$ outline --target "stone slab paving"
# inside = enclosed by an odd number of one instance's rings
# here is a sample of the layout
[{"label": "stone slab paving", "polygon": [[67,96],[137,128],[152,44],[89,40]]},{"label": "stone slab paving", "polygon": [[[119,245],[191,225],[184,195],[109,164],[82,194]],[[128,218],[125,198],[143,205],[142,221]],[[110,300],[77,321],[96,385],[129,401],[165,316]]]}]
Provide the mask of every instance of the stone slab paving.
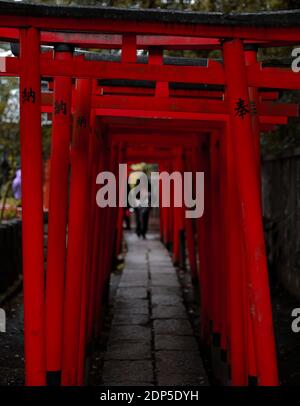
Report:
[{"label": "stone slab paving", "polygon": [[106,350],[102,375],[102,384],[108,385],[209,385],[200,355],[198,344],[194,335],[183,301],[181,289],[176,273],[168,253],[155,234],[149,234],[147,240],[141,240],[131,233],[125,233],[128,251],[125,260],[125,266],[115,298],[113,317]]},{"label": "stone slab paving", "polygon": [[167,351],[171,350],[186,351],[198,351],[198,346],[196,341],[193,336],[189,336],[185,335],[185,336],[170,335],[164,334],[165,335],[156,334],[155,337],[155,350],[158,351]]},{"label": "stone slab paving", "polygon": [[186,312],[185,308],[182,304],[178,304],[173,306],[160,305],[156,305],[152,307],[152,318],[153,320],[160,319],[186,319]]}]

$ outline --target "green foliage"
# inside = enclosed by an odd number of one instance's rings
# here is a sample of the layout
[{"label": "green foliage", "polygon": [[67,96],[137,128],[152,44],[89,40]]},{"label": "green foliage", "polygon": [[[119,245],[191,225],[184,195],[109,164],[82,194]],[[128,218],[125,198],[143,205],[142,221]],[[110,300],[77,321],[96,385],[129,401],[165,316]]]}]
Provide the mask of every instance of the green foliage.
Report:
[{"label": "green foliage", "polygon": [[97,6],[142,8],[146,9],[153,8],[185,10],[220,12],[226,13],[233,12],[254,12],[266,10],[299,9],[299,0],[226,0],[143,0],[62,0],[32,0],[26,2],[33,3],[41,3],[57,5],[65,5],[70,6],[74,5],[89,6]]},{"label": "green foliage", "polygon": [[3,152],[6,152],[9,158],[12,159],[12,156],[17,157],[19,154],[19,123],[16,123],[14,120],[10,121],[7,118],[7,114],[5,114],[10,96],[12,90],[17,89],[18,85],[18,78],[1,78],[0,81],[0,159]]}]

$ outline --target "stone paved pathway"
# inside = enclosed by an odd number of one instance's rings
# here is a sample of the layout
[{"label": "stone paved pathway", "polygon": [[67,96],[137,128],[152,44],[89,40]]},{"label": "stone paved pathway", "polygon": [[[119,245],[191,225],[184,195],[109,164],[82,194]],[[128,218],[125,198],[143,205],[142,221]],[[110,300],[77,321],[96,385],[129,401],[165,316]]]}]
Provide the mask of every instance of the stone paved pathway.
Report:
[{"label": "stone paved pathway", "polygon": [[103,365],[102,381],[104,385],[208,385],[208,383],[194,334],[184,306],[179,282],[167,250],[162,245],[155,234],[149,234],[147,241],[139,240],[134,234],[128,233],[126,239],[128,250],[125,260],[125,266],[115,298],[113,318]]}]

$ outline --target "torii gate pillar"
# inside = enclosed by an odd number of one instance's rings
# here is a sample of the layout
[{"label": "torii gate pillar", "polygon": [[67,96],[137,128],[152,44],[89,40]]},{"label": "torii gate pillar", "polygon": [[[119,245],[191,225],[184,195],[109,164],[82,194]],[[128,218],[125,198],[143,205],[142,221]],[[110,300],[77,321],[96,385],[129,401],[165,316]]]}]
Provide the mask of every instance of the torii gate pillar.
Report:
[{"label": "torii gate pillar", "polygon": [[250,113],[249,100],[243,43],[239,38],[223,42],[223,50],[225,77],[229,101],[230,117],[232,132],[234,153],[240,206],[238,215],[241,219],[242,235],[245,248],[245,264],[247,289],[249,293],[251,316],[253,327],[254,343],[256,358],[259,385],[278,385],[278,380],[276,356],[272,318],[272,313],[269,288],[261,209],[259,188],[257,176],[257,164],[254,147]]}]

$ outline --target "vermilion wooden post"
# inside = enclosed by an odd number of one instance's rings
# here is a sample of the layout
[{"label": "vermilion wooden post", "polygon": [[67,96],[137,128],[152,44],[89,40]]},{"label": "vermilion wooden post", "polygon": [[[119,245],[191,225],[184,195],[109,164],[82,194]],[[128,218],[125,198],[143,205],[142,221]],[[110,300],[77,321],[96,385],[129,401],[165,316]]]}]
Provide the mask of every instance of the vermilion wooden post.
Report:
[{"label": "vermilion wooden post", "polygon": [[42,177],[43,172],[42,151],[41,118],[40,59],[40,40],[39,31],[34,28],[20,30],[21,60],[20,89],[20,119],[21,141],[22,187],[22,222],[24,294],[24,332],[26,385],[45,385],[46,379],[45,324],[44,280],[44,255],[43,232],[43,210]]},{"label": "vermilion wooden post", "polygon": [[[185,218],[185,224],[186,236],[187,246],[189,261],[191,275],[193,282],[198,282],[198,276],[197,263],[195,245],[195,238],[194,227],[195,223],[194,219]],[[194,176],[196,171],[195,166],[193,161],[195,160],[195,154],[193,150],[193,155],[190,163],[188,158],[185,162],[185,169],[190,172],[192,172]],[[193,178],[191,187],[194,189],[195,183]]]},{"label": "vermilion wooden post", "polygon": [[[168,235],[168,239],[169,247],[170,251],[173,250],[174,242],[174,230],[175,224],[174,217],[173,198],[173,192],[171,187],[170,198],[170,207],[167,208],[168,216],[167,231]],[[170,161],[166,169],[170,172],[172,171],[172,164]]]},{"label": "vermilion wooden post", "polygon": [[177,211],[175,207],[172,207],[172,220],[173,218],[172,225],[173,229],[172,236],[172,243],[173,259],[173,263],[176,267],[177,266],[179,265],[180,251],[179,228],[178,221],[178,209]]},{"label": "vermilion wooden post", "polygon": [[71,154],[71,167],[72,173],[70,189],[70,199],[68,241],[67,268],[64,316],[63,357],[62,368],[62,385],[76,385],[77,381],[78,355],[79,349],[79,326],[81,310],[82,285],[81,287],[84,261],[84,250],[86,234],[87,186],[88,164],[88,146],[91,94],[91,81],[87,79],[78,79],[77,82],[73,136]]},{"label": "vermilion wooden post", "polygon": [[[115,254],[116,256],[120,254],[122,249],[123,226],[124,214],[125,207],[118,207],[117,214],[117,229],[116,248],[116,252]],[[127,181],[127,174],[124,174],[126,178],[122,179],[118,179],[120,186],[120,200],[123,201],[126,193]],[[119,156],[120,158],[119,163],[124,165],[125,161],[125,150],[123,145],[121,144],[119,148]]]},{"label": "vermilion wooden post", "polygon": [[189,260],[191,275],[193,282],[197,282],[198,278],[197,268],[196,255],[195,249],[194,230],[194,223],[193,219],[186,219],[185,225],[186,233],[187,245]]},{"label": "vermilion wooden post", "polygon": [[[108,254],[106,258],[106,280],[105,278],[106,299],[108,299],[110,274],[114,263],[115,257],[116,246],[117,238],[116,228],[118,219],[118,207],[109,207],[109,229],[108,250]],[[116,146],[116,155],[117,159],[111,159],[111,170],[115,175],[116,179],[118,179],[119,162],[121,164],[124,156],[125,156],[125,152],[120,146]],[[126,186],[126,183],[122,183],[124,188],[121,192],[121,196],[123,198]],[[116,205],[118,206],[118,201]]]},{"label": "vermilion wooden post", "polygon": [[[49,205],[48,238],[47,272],[46,285],[46,327],[47,361],[47,380],[49,385],[60,383],[61,375],[62,339],[63,323],[63,310],[65,275],[66,255],[66,238],[68,199],[68,184],[70,157],[70,147],[72,124],[71,106],[72,100],[72,79],[67,77],[56,77],[54,81],[54,91],[53,108],[51,153],[50,170],[50,198]],[[67,61],[72,59],[72,49],[67,45],[58,45],[55,49],[55,59]]]},{"label": "vermilion wooden post", "polygon": [[90,116],[89,152],[88,150],[88,184],[86,197],[87,199],[86,204],[87,208],[86,217],[87,226],[85,244],[84,248],[85,252],[84,265],[82,276],[82,295],[81,304],[80,327],[78,362],[78,378],[77,385],[84,385],[86,353],[88,318],[88,301],[91,294],[91,287],[90,283],[91,279],[93,239],[92,239],[95,222],[95,218],[96,202],[95,198],[96,194],[96,187],[95,180],[97,175],[95,166],[95,162],[97,159],[97,140],[95,131],[96,117],[95,112],[93,109]]},{"label": "vermilion wooden post", "polygon": [[[162,187],[160,183],[159,186],[159,211],[160,229],[160,239],[163,244],[165,240],[164,231],[164,224],[166,219],[165,216],[165,211],[163,207],[162,206],[162,200],[161,196],[162,192]],[[160,172],[161,165],[159,165],[159,170]]]},{"label": "vermilion wooden post", "polygon": [[96,282],[98,275],[99,269],[98,262],[100,246],[99,242],[100,218],[100,208],[97,207],[94,220],[95,224],[93,235],[92,243],[93,247],[92,251],[91,264],[90,287],[90,294],[88,298],[88,317],[87,332],[87,336],[88,344],[91,342],[93,334],[94,320],[94,316],[96,289]]},{"label": "vermilion wooden post", "polygon": [[[211,287],[212,310],[213,326],[213,337],[216,344],[219,348],[221,335],[221,316],[220,312],[221,308],[221,286],[220,282],[221,278],[220,243],[220,218],[221,214],[219,205],[220,201],[220,182],[219,178],[220,172],[220,164],[219,141],[217,132],[212,132],[210,136],[210,190],[211,196],[210,200],[211,204],[210,219],[211,230],[210,249],[209,253],[210,257]],[[218,251],[218,255],[214,254]]]},{"label": "vermilion wooden post", "polygon": [[[227,364],[228,358],[228,305],[228,270],[225,263],[226,249],[226,243],[228,230],[226,228],[226,212],[224,212],[224,205],[227,193],[224,175],[225,170],[224,165],[226,161],[226,143],[224,133],[224,129],[217,131],[218,136],[217,140],[218,144],[219,172],[219,195],[218,210],[219,214],[218,218],[219,222],[219,250],[218,248],[219,256],[219,286],[221,287],[219,292],[220,298],[220,305],[219,309],[220,315],[221,337],[221,360],[223,364]],[[225,379],[224,375],[221,379]]]},{"label": "vermilion wooden post", "polygon": [[[88,293],[86,300],[86,335],[87,345],[89,344],[92,334],[90,322],[92,325],[91,314],[91,303],[93,303],[95,292],[95,275],[96,271],[93,260],[94,256],[94,252],[97,248],[95,247],[96,231],[99,226],[99,219],[96,201],[96,195],[97,191],[96,184],[96,178],[98,174],[100,153],[99,148],[99,142],[97,130],[98,130],[96,123],[97,123],[94,110],[91,111],[91,130],[89,152],[89,179],[90,195],[88,204],[90,208],[89,219],[89,228],[87,242],[87,255],[86,262],[89,269],[87,288]],[[92,83],[95,90],[96,83]]]},{"label": "vermilion wooden post", "polygon": [[135,63],[136,61],[137,52],[136,45],[136,35],[133,33],[126,33],[122,35],[122,55],[121,53],[123,63]]},{"label": "vermilion wooden post", "polygon": [[226,276],[228,280],[227,286],[228,307],[227,306],[228,316],[229,350],[229,359],[231,371],[231,384],[234,386],[246,386],[248,381],[247,370],[247,309],[244,304],[244,294],[245,290],[243,272],[244,274],[243,247],[241,241],[242,236],[241,234],[238,201],[239,197],[237,191],[237,179],[233,157],[234,152],[233,137],[228,123],[224,130],[223,139],[224,160],[222,167],[222,175],[224,194],[222,214],[224,217],[224,227],[226,235],[225,244],[225,255],[224,260],[225,264]]},{"label": "vermilion wooden post", "polygon": [[244,290],[243,289],[244,303],[243,305],[244,309],[244,326],[245,336],[247,355],[248,358],[246,363],[248,372],[248,381],[249,385],[257,385],[257,373],[255,351],[254,346],[253,331],[253,327],[251,317],[251,311],[249,297],[247,289],[247,284],[245,270],[245,260],[242,265]]},{"label": "vermilion wooden post", "polygon": [[261,210],[259,187],[257,177],[256,157],[253,144],[250,113],[245,112],[245,107],[249,109],[249,100],[243,46],[241,40],[236,39],[231,41],[224,42],[223,47],[224,64],[229,102],[231,124],[234,147],[234,156],[238,185],[240,206],[243,226],[242,230],[246,256],[246,274],[253,328],[254,343],[258,374],[258,385],[278,385],[278,378],[276,356],[268,278]]},{"label": "vermilion wooden post", "polygon": [[[169,207],[161,207],[161,209],[160,209],[163,214],[163,241],[167,248],[170,248],[171,239],[170,234],[171,236],[170,229],[170,224],[171,208]],[[162,172],[167,171],[168,167],[165,163],[161,163],[160,166],[160,172]],[[162,204],[162,185],[160,181],[160,200]]]},{"label": "vermilion wooden post", "polygon": [[[176,195],[175,197],[176,190],[175,185],[169,189],[173,190],[171,193],[171,198],[173,197],[173,211],[172,209],[173,215],[173,261],[175,265],[182,265],[182,259],[181,257],[182,253],[181,247],[182,233],[184,233],[183,216],[183,207],[176,207],[174,206]],[[173,163],[173,171],[182,173],[182,165],[183,153],[181,149],[177,147],[176,156]]]},{"label": "vermilion wooden post", "polygon": [[[107,228],[106,230],[107,218],[107,208],[100,208],[100,220],[101,232],[99,236],[99,256],[97,259],[97,265],[98,269],[96,283],[96,291],[94,307],[94,335],[96,338],[100,334],[101,326],[101,322],[102,304],[103,300],[102,296],[104,275],[105,271],[105,264],[106,248],[105,244],[106,236]],[[103,157],[102,170],[109,170],[108,162],[110,158],[108,154],[109,154],[109,150],[105,143],[103,147],[103,151],[102,153]]]},{"label": "vermilion wooden post", "polygon": [[225,311],[224,292],[223,258],[222,235],[222,211],[220,181],[221,172],[220,147],[220,136],[218,131],[212,131],[210,135],[210,201],[211,205],[210,216],[210,244],[209,249],[210,263],[210,288],[211,304],[212,326],[212,366],[216,377],[221,383],[225,378],[224,376],[223,365],[220,360],[225,360],[226,350],[226,343],[225,322],[224,315]]},{"label": "vermilion wooden post", "polygon": [[171,219],[171,210],[169,207],[165,207],[167,208],[164,208],[164,243],[169,250],[172,239],[171,241],[171,233],[170,231],[171,227],[170,223]]},{"label": "vermilion wooden post", "polygon": [[[254,148],[256,156],[257,164],[257,173],[260,190],[261,193],[261,167],[260,144],[260,128],[259,119],[258,115],[257,108],[259,101],[259,96],[258,89],[254,87],[249,87],[249,96],[251,111],[251,120],[253,135]],[[245,46],[245,59],[246,65],[253,65],[257,64],[257,48],[254,46],[247,45],[249,46]]]},{"label": "vermilion wooden post", "polygon": [[[92,259],[91,283],[90,281],[91,289],[91,294],[89,299],[88,322],[88,342],[92,339],[95,320],[95,313],[97,297],[95,296],[98,294],[97,287],[97,281],[101,270],[99,265],[101,256],[101,233],[103,213],[103,209],[96,206],[95,215],[95,225],[94,230]],[[98,133],[97,146],[97,156],[95,168],[98,175],[104,168],[104,155],[103,140],[101,139]],[[96,178],[95,176],[94,182],[96,182]],[[92,198],[96,199],[96,195]]]},{"label": "vermilion wooden post", "polygon": [[[110,247],[112,236],[116,235],[113,228],[116,224],[113,224],[113,214],[112,212],[113,208],[107,207],[102,209],[103,215],[101,224],[102,228],[101,245],[101,254],[99,263],[100,271],[98,276],[97,285],[97,296],[95,314],[95,336],[98,337],[100,333],[103,320],[102,310],[105,299],[107,284],[107,280],[109,271],[110,257]],[[106,166],[107,170],[114,172],[115,166],[118,161],[118,150],[116,146],[112,145],[106,152]],[[108,152],[110,153],[108,156]]]},{"label": "vermilion wooden post", "polygon": [[[164,244],[165,240],[164,229],[165,231],[165,223],[166,219],[164,207],[163,209],[162,204],[162,186],[160,182],[159,185],[159,208],[159,214],[160,232],[160,239],[163,244]],[[162,170],[162,167],[161,162],[159,162],[158,166],[158,170],[159,174]]]},{"label": "vermilion wooden post", "polygon": [[211,196],[210,191],[210,165],[209,142],[205,138],[200,141],[198,152],[198,163],[197,167],[198,171],[204,172],[205,191],[204,196],[204,213],[203,217],[197,219],[197,230],[199,265],[199,274],[200,306],[200,315],[201,325],[200,323],[202,341],[208,344],[210,339],[210,330],[212,317],[211,306],[211,289],[210,246],[210,234],[211,230],[210,225],[211,208],[210,201]]},{"label": "vermilion wooden post", "polygon": [[[102,306],[107,305],[108,300],[109,296],[109,287],[110,275],[114,261],[114,254],[116,247],[116,237],[117,211],[117,207],[107,207],[107,216],[106,229],[103,234],[106,235],[104,247],[103,276],[102,283],[101,285],[100,296],[102,300]],[[118,164],[119,162],[120,150],[116,144],[112,149],[112,153],[110,159],[110,171],[114,173],[117,179]],[[98,335],[103,321],[103,309],[102,307],[98,327]]]},{"label": "vermilion wooden post", "polygon": [[[149,50],[149,55],[148,62],[151,66],[151,64],[156,65],[163,65],[163,49],[161,48],[153,48]],[[158,82],[157,80],[155,87],[155,95],[158,97],[168,97],[169,95],[169,83],[167,82]]]},{"label": "vermilion wooden post", "polygon": [[[179,243],[180,247],[179,254],[179,260],[180,268],[182,269],[186,269],[186,238],[185,219],[185,215],[184,196],[183,189],[181,193],[182,199],[182,203],[181,207],[178,208],[178,212],[179,236]],[[184,169],[185,165],[185,160],[186,158],[184,148],[181,148],[180,151],[178,166],[182,179],[182,185],[184,185],[183,176]]]}]

